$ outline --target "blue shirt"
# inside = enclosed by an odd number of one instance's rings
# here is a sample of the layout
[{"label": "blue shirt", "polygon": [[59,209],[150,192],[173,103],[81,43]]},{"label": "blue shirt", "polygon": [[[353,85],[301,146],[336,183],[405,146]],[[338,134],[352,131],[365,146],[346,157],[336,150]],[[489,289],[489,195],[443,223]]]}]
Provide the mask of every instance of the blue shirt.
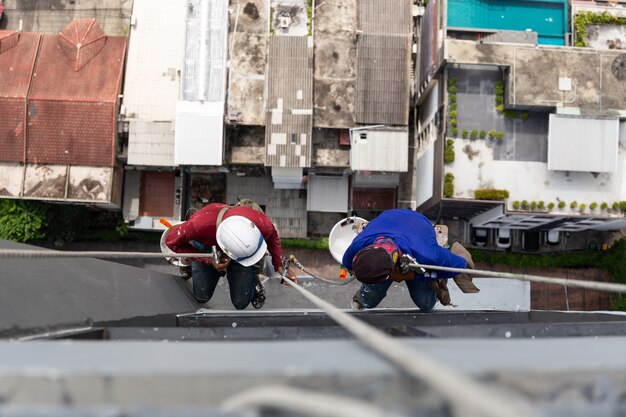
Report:
[{"label": "blue shirt", "polygon": [[[342,262],[345,267],[352,271],[352,261],[357,252],[363,248],[373,243],[376,238],[381,236],[392,238],[403,253],[411,255],[419,264],[442,266],[458,268],[466,268],[467,265],[465,259],[452,253],[448,250],[441,247],[437,244],[436,235],[433,226],[427,218],[418,212],[406,209],[392,209],[384,212],[370,222],[359,235],[357,235],[344,254]],[[457,273],[441,271],[427,271],[426,277],[434,279],[451,278],[457,275]]]}]

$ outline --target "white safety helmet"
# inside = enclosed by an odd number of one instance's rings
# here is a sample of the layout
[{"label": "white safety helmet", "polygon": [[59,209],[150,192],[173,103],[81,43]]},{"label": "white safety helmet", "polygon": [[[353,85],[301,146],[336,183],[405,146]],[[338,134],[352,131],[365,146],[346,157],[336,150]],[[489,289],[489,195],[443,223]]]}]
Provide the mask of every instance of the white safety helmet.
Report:
[{"label": "white safety helmet", "polygon": [[258,227],[250,220],[242,216],[232,216],[223,220],[217,229],[216,238],[218,244],[227,256],[238,263],[244,266],[250,266],[255,264],[263,258],[267,249],[267,245]]}]

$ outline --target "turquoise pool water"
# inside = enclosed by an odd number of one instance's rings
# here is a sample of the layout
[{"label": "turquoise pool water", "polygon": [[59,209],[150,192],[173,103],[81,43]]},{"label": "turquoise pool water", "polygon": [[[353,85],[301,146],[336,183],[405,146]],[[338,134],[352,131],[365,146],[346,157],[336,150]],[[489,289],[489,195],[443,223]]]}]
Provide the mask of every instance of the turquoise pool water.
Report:
[{"label": "turquoise pool water", "polygon": [[448,27],[513,30],[522,31],[529,29],[538,33],[538,40],[539,44],[560,45],[565,45],[564,36],[568,29],[567,0],[448,0]]}]

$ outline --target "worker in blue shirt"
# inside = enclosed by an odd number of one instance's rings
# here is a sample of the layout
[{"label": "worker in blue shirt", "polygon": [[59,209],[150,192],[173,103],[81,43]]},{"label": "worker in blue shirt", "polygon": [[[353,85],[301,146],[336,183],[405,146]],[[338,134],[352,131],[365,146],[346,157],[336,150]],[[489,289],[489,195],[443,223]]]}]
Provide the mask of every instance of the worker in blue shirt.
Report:
[{"label": "worker in blue shirt", "polygon": [[411,271],[404,274],[399,270],[399,261],[403,254],[411,255],[419,264],[473,269],[474,265],[470,255],[457,241],[453,244],[450,251],[438,245],[433,226],[427,218],[418,212],[405,209],[393,209],[382,213],[368,224],[360,234],[356,236],[345,252],[342,261],[343,265],[353,272],[362,285],[353,298],[352,305],[353,309],[374,308],[381,302],[393,282],[406,282],[411,298],[420,310],[431,311],[438,298],[443,305],[451,303],[446,279],[456,277],[455,281],[463,292],[475,293],[480,290],[473,284],[470,275],[431,270],[419,275]]}]

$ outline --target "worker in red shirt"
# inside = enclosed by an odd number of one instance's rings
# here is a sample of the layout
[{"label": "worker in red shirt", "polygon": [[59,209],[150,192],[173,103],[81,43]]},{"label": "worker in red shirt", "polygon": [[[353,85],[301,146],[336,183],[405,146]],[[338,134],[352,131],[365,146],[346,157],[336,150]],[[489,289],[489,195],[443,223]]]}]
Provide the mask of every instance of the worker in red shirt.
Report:
[{"label": "worker in red shirt", "polygon": [[[250,200],[243,200],[236,207],[220,203],[209,204],[191,216],[189,220],[177,226],[166,236],[165,244],[176,253],[199,253],[198,245],[208,248],[217,246],[224,255],[216,262],[213,257],[192,259],[192,284],[194,296],[198,302],[204,303],[210,300],[218,282],[225,272],[228,280],[232,304],[238,309],[245,309],[251,302],[255,308],[261,308],[265,301],[265,293],[258,277],[258,273],[268,250],[271,256],[271,262],[274,270],[283,273],[282,258],[282,250],[278,234],[272,222],[262,211],[258,205]],[[286,276],[297,282],[295,274],[289,269]]]}]

